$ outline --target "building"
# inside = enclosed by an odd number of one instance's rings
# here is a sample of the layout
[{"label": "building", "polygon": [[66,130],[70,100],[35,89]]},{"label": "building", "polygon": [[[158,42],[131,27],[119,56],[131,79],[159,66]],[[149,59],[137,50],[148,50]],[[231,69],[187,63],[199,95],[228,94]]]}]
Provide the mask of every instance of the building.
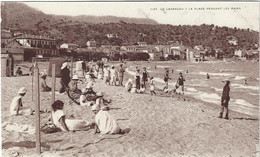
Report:
[{"label": "building", "polygon": [[111,38],[118,38],[118,35],[116,34],[106,34],[106,37],[110,39]]},{"label": "building", "polygon": [[12,34],[10,30],[4,29],[2,30],[1,31],[1,39],[5,39],[12,38]]},{"label": "building", "polygon": [[96,48],[96,41],[92,39],[92,40],[87,41],[86,45],[88,46],[86,47],[92,48]]},{"label": "building", "polygon": [[24,59],[25,61],[29,61],[34,57],[38,56],[38,55],[46,57],[57,56],[59,55],[59,52],[57,48],[56,40],[48,37],[43,36],[27,35],[22,35],[14,38],[23,48],[24,50]]},{"label": "building", "polygon": [[64,43],[60,45],[60,49],[66,49],[66,50],[71,52],[73,50],[77,49],[79,46],[77,44],[69,43]]},{"label": "building", "polygon": [[145,42],[137,42],[137,45],[140,46],[147,46],[147,43]]},{"label": "building", "polygon": [[228,43],[231,45],[238,45],[238,39],[236,37],[232,36],[227,36],[226,39],[227,41],[228,39]]},{"label": "building", "polygon": [[234,51],[234,55],[238,57],[245,57],[245,51],[241,50],[242,49],[238,49]]}]

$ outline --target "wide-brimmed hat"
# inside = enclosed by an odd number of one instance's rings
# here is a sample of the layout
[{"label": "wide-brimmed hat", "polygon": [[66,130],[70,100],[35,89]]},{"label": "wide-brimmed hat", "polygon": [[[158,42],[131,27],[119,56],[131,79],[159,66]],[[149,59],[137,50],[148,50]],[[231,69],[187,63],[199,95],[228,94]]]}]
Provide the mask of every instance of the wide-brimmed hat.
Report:
[{"label": "wide-brimmed hat", "polygon": [[79,80],[78,75],[73,75],[72,81],[73,80]]},{"label": "wide-brimmed hat", "polygon": [[103,93],[102,92],[98,92],[96,95],[100,97],[104,96],[103,95]]},{"label": "wide-brimmed hat", "polygon": [[100,105],[96,104],[94,104],[91,109],[93,110],[91,111],[96,111],[100,110]]},{"label": "wide-brimmed hat", "polygon": [[18,92],[18,94],[23,94],[27,92],[27,91],[25,87],[21,87]]},{"label": "wide-brimmed hat", "polygon": [[229,82],[231,81],[227,78],[223,80],[221,81],[223,82]]},{"label": "wide-brimmed hat", "polygon": [[67,67],[68,63],[67,65],[67,62],[64,62],[62,65],[61,69],[65,69],[63,68]]}]

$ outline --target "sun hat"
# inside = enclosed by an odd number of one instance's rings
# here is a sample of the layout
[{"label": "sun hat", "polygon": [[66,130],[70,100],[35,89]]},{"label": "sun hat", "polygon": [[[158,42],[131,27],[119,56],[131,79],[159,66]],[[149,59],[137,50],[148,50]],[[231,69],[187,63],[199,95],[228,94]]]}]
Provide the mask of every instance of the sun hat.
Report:
[{"label": "sun hat", "polygon": [[101,92],[99,92],[95,95],[102,97],[103,95],[103,93]]},{"label": "sun hat", "polygon": [[27,92],[27,91],[25,87],[21,87],[18,92],[18,94],[23,94]]},{"label": "sun hat", "polygon": [[67,62],[64,62],[62,65],[61,69],[65,69],[63,68],[67,67]]},{"label": "sun hat", "polygon": [[73,75],[72,81],[73,80],[79,80],[78,75]]},{"label": "sun hat", "polygon": [[96,111],[100,110],[100,106],[98,104],[94,104],[92,107],[92,111]]}]

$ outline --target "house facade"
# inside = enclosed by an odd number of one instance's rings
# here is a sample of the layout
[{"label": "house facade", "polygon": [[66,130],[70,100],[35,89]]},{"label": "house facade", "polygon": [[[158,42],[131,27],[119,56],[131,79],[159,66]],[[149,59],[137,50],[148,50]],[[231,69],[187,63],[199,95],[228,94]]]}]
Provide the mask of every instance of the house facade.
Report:
[{"label": "house facade", "polygon": [[56,40],[51,38],[42,36],[26,35],[22,35],[14,38],[23,48],[24,50],[24,59],[25,61],[29,61],[33,58],[32,57],[38,56],[38,55],[51,57],[52,56],[58,56],[59,54],[58,47],[56,43]]}]

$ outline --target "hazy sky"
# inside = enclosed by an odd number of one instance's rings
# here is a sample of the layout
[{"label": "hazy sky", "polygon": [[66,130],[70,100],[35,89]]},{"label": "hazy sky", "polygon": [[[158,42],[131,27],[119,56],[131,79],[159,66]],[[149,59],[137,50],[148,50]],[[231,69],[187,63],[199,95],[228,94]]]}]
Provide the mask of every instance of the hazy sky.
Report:
[{"label": "hazy sky", "polygon": [[[42,11],[47,14],[66,15],[76,16],[77,15],[87,15],[104,16],[109,15],[121,17],[125,17],[148,18],[153,19],[162,24],[183,25],[185,24],[188,25],[212,24],[220,26],[224,26],[242,28],[248,28],[259,31],[259,2],[241,2],[237,3],[233,2],[226,3],[222,2],[207,2],[209,3],[201,2],[197,3],[169,2],[109,2],[23,2],[26,4],[37,9]],[[163,8],[165,10],[160,10]]]}]

